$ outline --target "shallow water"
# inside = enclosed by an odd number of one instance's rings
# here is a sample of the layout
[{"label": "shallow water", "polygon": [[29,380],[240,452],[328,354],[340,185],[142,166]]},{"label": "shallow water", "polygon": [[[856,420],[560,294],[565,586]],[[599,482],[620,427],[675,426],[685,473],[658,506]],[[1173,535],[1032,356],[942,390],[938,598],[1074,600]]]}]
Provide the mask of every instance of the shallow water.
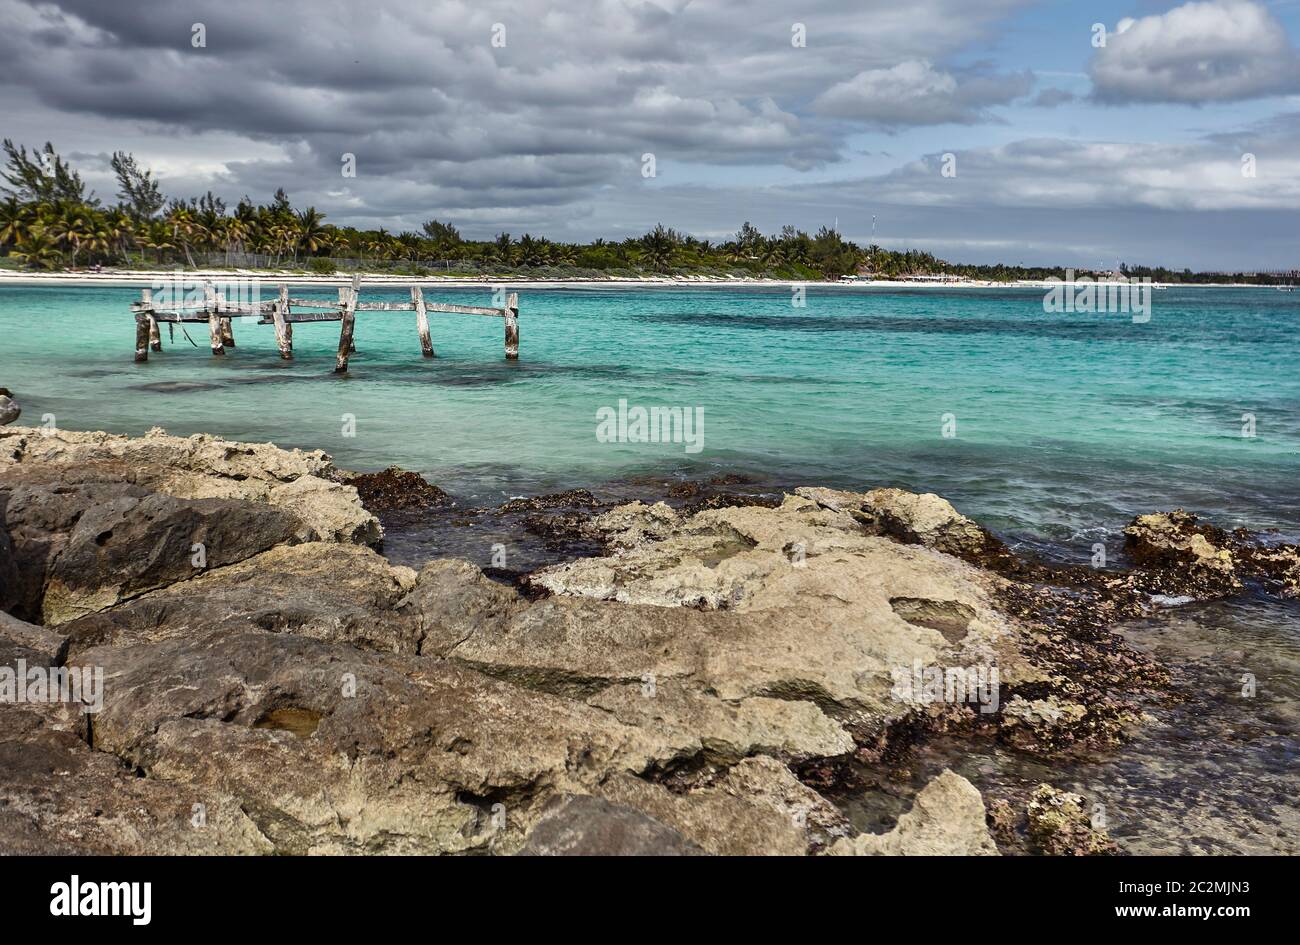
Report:
[{"label": "shallow water", "polygon": [[[1023,809],[1024,795],[1044,781],[1086,797],[1090,812],[1101,806],[1107,831],[1124,854],[1300,854],[1300,661],[1300,602],[1281,603],[1251,594],[1235,600],[1184,608],[1158,620],[1143,621],[1124,629],[1123,636],[1173,670],[1174,700],[1149,707],[1150,719],[1136,730],[1133,741],[1117,750],[1084,759],[1044,762],[984,741],[941,739],[919,748],[902,778],[882,767],[863,771],[876,788],[844,800],[842,804],[860,830],[887,831],[909,807],[917,790],[947,766],[967,777],[989,798],[1020,798],[1016,809]],[[1246,695],[1245,675],[1254,676],[1254,694]]]},{"label": "shallow water", "polygon": [[[805,308],[794,308],[789,289],[526,290],[521,295],[522,360],[504,362],[501,321],[477,316],[439,315],[432,320],[437,360],[421,359],[411,313],[360,313],[350,375],[331,375],[338,323],[297,326],[293,363],[276,359],[272,327],[236,320],[237,347],[223,360],[209,356],[203,326],[187,326],[195,348],[180,333],[145,365],[133,364],[132,289],[2,287],[0,291],[0,384],[16,391],[30,423],[51,412],[62,427],[141,433],[150,426],[327,449],[345,468],[370,469],[398,462],[475,504],[652,473],[706,476],[721,470],[745,472],[776,483],[805,482],[852,487],[892,485],[940,492],[1000,533],[1087,548],[1097,531],[1113,531],[1138,512],[1177,504],[1200,510],[1227,524],[1300,530],[1300,382],[1295,343],[1300,297],[1267,289],[1177,289],[1155,292],[1151,321],[1135,325],[1126,314],[1044,314],[1039,289],[885,291],[811,287]],[[704,450],[689,455],[682,444],[597,442],[596,410],[631,404],[704,408]],[[487,290],[435,289],[428,297],[487,304]],[[1256,415],[1256,437],[1241,437],[1243,412]],[[400,299],[400,290],[366,290],[365,299]],[[942,436],[943,414],[956,417],[956,437]],[[343,414],[356,416],[356,436],[344,436]],[[304,289],[293,294],[327,297],[330,291]]]},{"label": "shallow water", "polygon": [[[859,489],[887,485],[941,493],[1022,550],[1059,560],[1085,560],[1098,540],[1117,550],[1119,530],[1134,514],[1182,505],[1216,522],[1300,539],[1300,296],[1268,289],[1172,289],[1155,293],[1151,321],[1135,325],[1127,315],[1043,314],[1041,290],[808,290],[806,308],[793,308],[789,289],[526,290],[521,295],[522,360],[504,362],[499,320],[443,314],[432,319],[437,360],[423,361],[409,313],[360,313],[350,375],[332,376],[337,324],[297,326],[293,363],[276,359],[272,327],[236,320],[237,347],[224,360],[209,357],[203,326],[187,326],[196,348],[179,332],[144,366],[132,363],[134,336],[126,288],[2,288],[0,292],[0,384],[14,390],[30,424],[51,413],[60,427],[139,433],[151,426],[328,450],[342,467],[373,470],[394,463],[421,473],[456,496],[459,508],[390,531],[387,554],[407,564],[450,553],[489,566],[493,543],[510,543],[513,569],[526,570],[578,549],[550,549],[513,519],[464,513],[515,496],[588,486],[603,499],[656,498],[673,479],[744,473],[748,491],[779,490],[801,482]],[[1126,629],[1125,634],[1172,669],[1185,701],[1156,707],[1133,744],[1109,756],[1047,767],[996,747],[937,742],[920,749],[909,781],[889,782],[848,804],[860,827],[884,830],[928,776],[951,765],[991,794],[1048,780],[1105,805],[1112,834],[1125,852],[1296,852],[1297,743],[1300,726],[1300,605],[1253,597],[1181,610]],[[624,399],[634,405],[704,408],[704,450],[690,455],[681,444],[602,443],[596,440],[596,411]],[[487,291],[437,289],[426,297],[487,305]],[[1256,674],[1256,696],[1240,697],[1242,673]],[[365,299],[400,299],[398,290],[365,290]],[[956,437],[942,436],[943,414],[956,416]],[[1243,414],[1254,414],[1256,436],[1242,437]],[[356,436],[344,436],[343,415],[356,416]]]}]

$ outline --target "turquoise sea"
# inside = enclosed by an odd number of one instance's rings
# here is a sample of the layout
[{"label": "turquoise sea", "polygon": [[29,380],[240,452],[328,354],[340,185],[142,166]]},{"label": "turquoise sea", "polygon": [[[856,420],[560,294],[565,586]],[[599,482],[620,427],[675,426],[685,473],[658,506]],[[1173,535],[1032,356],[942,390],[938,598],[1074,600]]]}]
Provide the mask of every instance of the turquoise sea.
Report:
[{"label": "turquoise sea", "polygon": [[[419,471],[457,496],[480,503],[642,474],[701,476],[729,470],[775,485],[814,483],[856,488],[892,485],[940,493],[1005,536],[1069,546],[1118,527],[1137,512],[1182,505],[1226,524],[1300,532],[1300,295],[1271,289],[1177,288],[1154,292],[1151,321],[1138,325],[1126,314],[1045,314],[1038,289],[883,290],[833,287],[808,289],[805,307],[795,307],[790,288],[532,289],[521,292],[521,359],[504,361],[501,320],[469,315],[432,315],[436,360],[421,359],[412,313],[360,312],[350,374],[332,375],[338,323],[298,326],[292,363],[276,358],[272,327],[236,320],[236,346],[224,360],[210,357],[203,325],[181,331],[144,365],[133,364],[134,327],[127,306],[139,293],[125,288],[0,288],[0,384],[15,391],[31,424],[50,412],[60,427],[138,433],[156,424],[181,435],[205,430],[231,438],[326,449],[344,467],[369,470],[393,463]],[[623,399],[631,406],[703,407],[703,450],[691,455],[682,444],[598,442],[596,412]],[[433,288],[428,298],[490,305],[489,290]],[[363,300],[399,300],[403,291],[366,288]],[[295,288],[292,294],[333,298],[336,290]],[[1254,415],[1254,437],[1243,436],[1244,414]],[[344,415],[356,416],[355,436],[346,436]],[[955,436],[944,437],[944,414],[955,420]]]},{"label": "turquoise sea", "polygon": [[[1265,289],[1177,288],[1154,292],[1150,321],[1136,325],[1128,314],[1045,314],[1042,290],[810,288],[800,308],[787,287],[521,290],[521,359],[505,362],[500,320],[468,315],[432,315],[436,360],[421,359],[412,313],[360,313],[349,375],[332,375],[338,323],[297,326],[294,362],[277,359],[272,327],[236,321],[237,347],[221,360],[210,357],[203,325],[179,331],[145,364],[135,364],[129,288],[0,287],[0,385],[12,389],[32,425],[51,413],[59,427],[139,433],[152,426],[328,450],[342,467],[364,470],[395,464],[420,472],[468,505],[495,505],[509,497],[581,487],[627,496],[629,483],[741,473],[762,489],[819,483],[856,489],[887,485],[940,493],[1012,543],[1055,558],[1087,559],[1096,540],[1113,541],[1134,514],[1183,505],[1226,527],[1246,526],[1300,539],[1300,294]],[[997,747],[929,745],[915,761],[917,786],[942,766],[955,766],[981,786],[1049,780],[1107,807],[1113,834],[1126,852],[1300,852],[1294,801],[1300,782],[1300,605],[1249,593],[1235,600],[1180,608],[1124,630],[1134,645],[1154,652],[1175,673],[1183,701],[1160,707],[1132,745],[1112,755],[1047,768]],[[703,449],[689,454],[682,443],[610,443],[597,440],[597,410],[630,406],[703,408]],[[443,529],[391,535],[386,552],[408,562],[458,552]],[[850,812],[864,829],[898,813],[872,793]],[[487,306],[490,290],[434,288],[427,298]],[[1242,700],[1239,681],[1247,671],[1258,680],[1258,697]],[[402,290],[364,289],[363,300],[400,300]],[[334,298],[335,290],[300,288],[292,294]]]}]

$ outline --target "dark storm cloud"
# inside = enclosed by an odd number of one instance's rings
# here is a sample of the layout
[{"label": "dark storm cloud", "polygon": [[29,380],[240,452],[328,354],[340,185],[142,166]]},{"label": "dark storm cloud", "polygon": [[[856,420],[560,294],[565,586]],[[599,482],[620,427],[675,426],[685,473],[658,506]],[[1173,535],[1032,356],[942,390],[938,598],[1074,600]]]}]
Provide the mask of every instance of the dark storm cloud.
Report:
[{"label": "dark storm cloud", "polygon": [[[0,79],[60,116],[93,115],[120,121],[128,133],[111,147],[129,147],[132,126],[147,134],[224,132],[282,146],[294,165],[296,190],[349,193],[352,213],[392,205],[384,195],[417,192],[473,207],[560,204],[640,171],[640,155],[650,151],[662,164],[782,165],[803,171],[840,162],[853,126],[808,112],[806,102],[867,69],[889,68],[909,52],[941,57],[966,45],[1019,3],[1012,1],[919,0],[907,15],[882,2],[846,18],[841,3],[813,0],[797,12],[807,47],[790,42],[796,19],[782,2],[650,3],[592,0],[558,7],[542,0],[509,3],[490,11],[475,3],[240,2],[196,3],[65,0],[37,5],[0,0],[8,29],[0,40]],[[219,188],[253,190],[285,169],[282,162],[244,162],[234,154],[212,181]],[[972,72],[960,121],[978,120],[980,106],[1006,100],[1004,92],[979,89],[989,78]],[[360,174],[383,176],[383,181],[335,179],[344,153],[356,154]],[[929,108],[935,121],[952,120],[918,94],[915,114]],[[190,43],[195,23],[207,31],[204,49]],[[491,43],[498,22],[504,30],[504,49]]]},{"label": "dark storm cloud", "polygon": [[[940,176],[941,153],[915,157],[916,128],[951,130],[1004,122],[1008,105],[1096,107],[1064,90],[1035,91],[1035,77],[1015,64],[972,62],[970,55],[999,47],[1000,31],[1028,0],[886,0],[848,5],[842,0],[659,0],[513,0],[492,5],[456,0],[137,2],[0,0],[0,94],[6,98],[5,135],[70,148],[100,196],[113,199],[108,153],[127,148],[158,169],[169,194],[265,198],[284,185],[298,205],[314,204],[336,222],[401,230],[434,216],[453,219],[470,236],[529,229],[560,239],[634,235],[659,220],[704,236],[729,234],[746,216],[770,230],[788,222],[811,229],[839,218],[847,236],[867,240],[873,212],[892,222],[882,235],[974,260],[1105,255],[1140,234],[1176,248],[1202,229],[1192,215],[1217,215],[1215,234],[1237,233],[1243,255],[1253,247],[1279,263],[1296,245],[1274,231],[1275,214],[1300,207],[1297,123],[1285,117],[1176,144],[1094,141],[1014,135],[1005,125],[989,146],[956,149],[957,178]],[[1216,0],[1126,25],[1092,61],[1093,101],[1154,96],[1191,103],[1276,91],[1292,50],[1275,19],[1244,0]],[[875,130],[901,135],[894,170],[868,177],[847,169],[865,153],[861,134]],[[1232,29],[1205,30],[1228,7],[1247,10]],[[1258,178],[1242,178],[1238,158],[1247,149],[1258,155]],[[642,177],[642,154],[656,156],[658,177]],[[356,156],[357,178],[340,175],[344,154]],[[206,27],[206,49],[190,45],[196,23]],[[497,23],[505,27],[505,48],[490,43]],[[787,181],[782,187],[740,183],[758,179]]]}]

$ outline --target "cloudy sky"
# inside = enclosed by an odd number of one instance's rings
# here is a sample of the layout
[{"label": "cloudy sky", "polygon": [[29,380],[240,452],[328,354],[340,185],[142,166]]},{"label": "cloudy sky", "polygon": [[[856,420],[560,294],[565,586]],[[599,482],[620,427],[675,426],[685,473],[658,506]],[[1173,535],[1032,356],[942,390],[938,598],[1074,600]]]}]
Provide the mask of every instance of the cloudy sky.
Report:
[{"label": "cloudy sky", "polygon": [[[337,223],[416,230],[429,217],[453,221],[468,236],[531,232],[560,240],[637,235],[660,221],[702,237],[723,238],[747,218],[769,232],[788,222],[807,229],[833,223],[854,240],[890,246],[923,248],[954,260],[1098,265],[1116,260],[1197,268],[1292,268],[1300,263],[1300,0],[1209,0],[1175,5],[1167,0],[499,0],[206,0],[0,0],[0,134],[35,147],[50,139],[106,199],[115,195],[107,155],[124,148],[158,171],[169,195],[217,194],[264,202],[282,185],[297,205],[315,204]],[[342,176],[344,154],[356,155],[356,177]],[[642,174],[646,153],[654,154],[654,177]]]}]

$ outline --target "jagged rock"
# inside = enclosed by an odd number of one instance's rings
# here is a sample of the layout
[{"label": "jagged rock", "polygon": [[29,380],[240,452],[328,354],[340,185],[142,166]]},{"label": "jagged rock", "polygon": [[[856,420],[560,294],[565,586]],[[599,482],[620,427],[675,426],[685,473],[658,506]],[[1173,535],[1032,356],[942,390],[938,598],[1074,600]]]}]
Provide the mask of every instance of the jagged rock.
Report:
[{"label": "jagged rock", "polygon": [[1146,583],[1168,594],[1190,594],[1198,598],[1219,596],[1240,590],[1241,582],[1236,572],[1237,563],[1221,532],[1215,529],[1200,528],[1196,517],[1180,509],[1167,513],[1156,513],[1139,516],[1124,529],[1128,549],[1138,566],[1152,575]]},{"label": "jagged rock", "polygon": [[289,510],[307,527],[297,535],[303,541],[321,540],[376,545],[382,541],[383,532],[377,519],[370,515],[358,514],[358,494],[352,486],[327,481],[313,475],[304,475],[288,483],[271,487],[266,500],[274,507]]},{"label": "jagged rock", "polygon": [[678,794],[639,778],[614,776],[599,787],[598,793],[612,802],[633,807],[666,824],[713,855],[807,855],[848,834],[848,822],[835,808],[813,790],[801,784],[784,765],[770,758],[754,757],[733,766],[714,782]]},{"label": "jagged rock", "polygon": [[93,750],[75,733],[59,726],[51,715],[26,706],[0,706],[0,850],[11,855],[169,855],[184,854],[239,855],[272,853],[274,848],[231,796],[207,786],[141,778],[114,756]]},{"label": "jagged rock", "polygon": [[31,624],[0,611],[0,665],[14,665],[15,659],[22,658],[30,665],[60,665],[66,654],[68,643],[68,636],[37,625]]},{"label": "jagged rock", "polygon": [[675,830],[638,811],[591,796],[558,797],[548,804],[518,855],[541,856],[690,856],[704,855],[704,851]]},{"label": "jagged rock", "polygon": [[1228,595],[1240,590],[1245,580],[1258,580],[1284,597],[1300,596],[1300,546],[1293,544],[1264,544],[1241,529],[1231,532],[1200,521],[1198,517],[1180,509],[1172,511],[1139,516],[1125,529],[1127,547],[1138,566],[1129,579],[1144,591],[1170,596],[1188,596],[1200,600]]},{"label": "jagged rock", "polygon": [[[895,673],[921,666],[998,665],[1003,684],[1042,677],[1019,652],[1020,629],[997,609],[990,596],[990,577],[955,558],[867,534],[853,516],[792,495],[777,509],[745,507],[705,511],[680,521],[670,532],[605,557],[579,560],[539,571],[532,580],[558,596],[539,603],[504,626],[483,628],[450,652],[452,656],[513,679],[529,678],[540,686],[569,679],[579,691],[596,683],[634,682],[649,673],[659,679],[688,678],[692,687],[732,701],[760,695],[806,700],[831,708],[842,721],[875,729],[914,710],[916,703],[898,699],[893,683]],[[964,631],[956,642],[926,621],[911,622],[890,604],[896,599],[933,603],[933,608],[963,615]]]},{"label": "jagged rock", "polygon": [[[383,537],[376,518],[362,508],[354,489],[328,479],[334,473],[325,454],[283,451],[271,446],[231,443],[209,437],[172,438],[156,431],[137,439],[96,434],[14,428],[0,431],[0,515],[13,549],[0,551],[0,577],[5,577],[6,558],[16,573],[0,588],[0,601],[19,616],[54,624],[97,611],[144,592],[192,577],[203,569],[238,561],[286,542],[318,540],[375,543]],[[195,564],[195,545],[202,545],[200,562]]]},{"label": "jagged rock", "polygon": [[410,568],[392,566],[371,548],[326,542],[277,547],[229,566],[207,570],[189,581],[143,595],[105,611],[74,620],[59,627],[71,637],[73,653],[101,645],[125,646],[196,635],[213,630],[228,632],[264,631],[295,634],[385,652],[411,654],[419,652],[422,632],[416,620],[395,610],[397,603],[415,586],[416,574]]},{"label": "jagged rock", "polygon": [[200,433],[190,437],[168,436],[157,427],[137,438],[100,433],[14,427],[0,430],[0,488],[43,482],[50,485],[78,482],[126,483],[181,499],[221,498],[268,502],[294,513],[302,503],[302,492],[276,488],[307,476],[329,483],[329,488],[311,482],[300,488],[312,492],[312,502],[329,501],[334,508],[325,519],[329,528],[303,537],[335,541],[335,535],[374,544],[383,537],[377,518],[365,509],[353,489],[338,482],[339,475],[328,455],[321,451],[283,450],[273,445],[233,442]]},{"label": "jagged rock", "polygon": [[1088,709],[1084,705],[1063,700],[1054,694],[1042,699],[1028,700],[1016,695],[1004,706],[1001,733],[1005,741],[1022,750],[1046,753],[1076,740],[1075,730],[1087,719]]},{"label": "jagged rock", "polygon": [[681,520],[676,511],[662,501],[649,506],[636,501],[615,508],[596,517],[590,524],[591,530],[612,548],[631,548],[648,541],[662,539],[680,525]]},{"label": "jagged rock", "polygon": [[1026,808],[1030,839],[1040,851],[1048,855],[1111,855],[1119,851],[1104,829],[1094,827],[1084,809],[1085,799],[1080,795],[1061,791],[1048,784],[1041,784],[1035,790]]},{"label": "jagged rock", "polygon": [[[267,490],[274,483],[288,482],[307,474],[332,480],[336,473],[328,455],[321,451],[284,450],[271,444],[254,444],[229,441],[202,433],[187,437],[170,436],[156,427],[140,438],[105,433],[16,427],[0,433],[0,441],[7,449],[0,451],[0,467],[9,462],[83,466],[89,463],[119,463],[139,470],[150,480],[138,482],[179,497],[254,497],[243,488]],[[189,495],[164,487],[168,484],[178,485],[205,480],[227,480],[231,493],[214,492],[216,484],[209,484],[198,493]]]},{"label": "jagged rock", "polygon": [[161,493],[138,497],[126,495],[86,509],[68,534],[66,545],[46,574],[42,610],[44,623],[54,625],[103,609],[144,592],[196,576],[205,567],[217,567],[242,560],[295,539],[300,523],[293,515],[263,504],[221,499],[181,500]]},{"label": "jagged rock", "polygon": [[597,709],[496,681],[440,660],[386,655],[287,634],[215,632],[133,646],[92,648],[70,659],[70,665],[102,666],[107,681],[104,706],[94,721],[95,744],[147,777],[233,796],[280,853],[424,853],[484,850],[512,853],[555,793],[585,793],[617,773],[644,771],[658,760],[677,756],[682,748],[652,733],[625,726]]},{"label": "jagged rock", "polygon": [[881,835],[865,834],[839,840],[827,852],[831,855],[866,855],[947,856],[998,855],[998,850],[986,822],[986,809],[979,791],[966,779],[946,769],[918,793],[911,809],[900,817],[894,830]]},{"label": "jagged rock", "polygon": [[18,420],[21,414],[21,408],[7,388],[0,388],[0,426],[11,424]]},{"label": "jagged rock", "polygon": [[908,540],[913,540],[936,550],[963,557],[976,556],[985,550],[987,537],[985,530],[968,518],[960,514],[946,499],[931,493],[917,494],[898,489],[875,489],[866,494],[866,504],[886,533]]},{"label": "jagged rock", "polygon": [[412,590],[399,604],[398,611],[416,621],[420,629],[420,652],[442,658],[476,631],[502,627],[508,619],[525,609],[526,603],[515,591],[485,577],[476,565],[456,559],[440,559],[428,563],[419,573]]}]

